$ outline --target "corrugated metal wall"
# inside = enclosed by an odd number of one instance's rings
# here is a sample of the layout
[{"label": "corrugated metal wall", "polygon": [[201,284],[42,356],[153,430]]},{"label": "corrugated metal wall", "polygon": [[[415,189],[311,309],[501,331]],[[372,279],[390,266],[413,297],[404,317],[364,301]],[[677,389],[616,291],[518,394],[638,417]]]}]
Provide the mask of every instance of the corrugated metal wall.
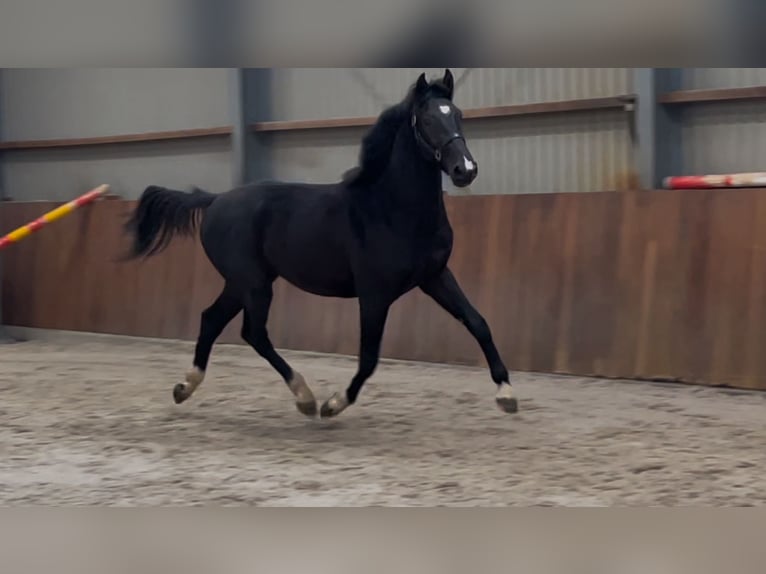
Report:
[{"label": "corrugated metal wall", "polygon": [[[693,174],[766,171],[766,102],[729,102],[696,104],[684,108],[681,114],[683,146],[683,173]],[[682,84],[685,89],[733,88],[766,85],[766,68],[687,68],[682,70]]]},{"label": "corrugated metal wall", "polygon": [[[619,111],[610,111],[475,121],[466,123],[465,130],[471,151],[480,163],[480,175],[469,193],[484,194],[568,192],[619,189],[628,188],[632,166],[632,147],[626,114]],[[273,165],[273,176],[278,179],[330,183],[338,180],[343,172],[356,164],[359,144],[365,130],[355,128],[283,132],[270,137]],[[444,186],[449,192],[463,194],[467,191],[454,189],[444,176]]]},{"label": "corrugated metal wall", "polygon": [[[633,159],[628,115],[622,111],[574,113],[465,122],[471,149],[481,167],[481,174],[470,190],[474,194],[530,193],[588,191],[624,188],[631,179]],[[396,69],[297,69],[274,69],[271,120],[298,120],[377,115],[384,107],[400,100],[421,70],[404,68]],[[458,82],[467,73],[456,94],[456,104],[466,108],[621,95],[631,92],[632,71],[628,68],[480,68],[467,70],[458,68],[453,70]],[[269,137],[273,147],[274,177],[291,180],[331,182],[356,163],[358,144],[365,130],[327,129],[320,132],[277,133]],[[443,73],[443,69],[427,70],[430,78]],[[445,189],[455,192],[445,181]]]},{"label": "corrugated metal wall", "polygon": [[[157,131],[224,126],[230,123],[229,95],[226,69],[207,68],[117,69],[4,69],[0,109],[5,119],[0,136],[6,140],[26,140],[107,136]],[[149,183],[178,187],[194,185],[222,192],[231,186],[231,149],[228,139],[223,138],[15,151],[3,152],[3,168],[6,192],[11,198],[20,200],[69,199],[100,183],[109,182],[114,191],[128,198],[136,198]]]},{"label": "corrugated metal wall", "polygon": [[729,102],[691,106],[683,111],[682,139],[683,143],[683,171],[687,174],[703,174],[760,171],[766,171],[766,105],[762,102]]},{"label": "corrugated metal wall", "polygon": [[9,69],[4,72],[3,108],[9,110],[3,128],[3,138],[9,140],[94,137],[119,134],[220,126],[230,123],[228,102],[227,69],[183,68],[87,69]]},{"label": "corrugated metal wall", "polygon": [[[4,116],[1,136],[7,140],[83,137],[225,125],[232,122],[227,69],[40,69],[3,71],[0,111]],[[445,188],[452,193],[492,194],[593,191],[629,188],[634,178],[634,146],[627,112],[597,111],[468,121],[465,126],[470,145],[481,167],[480,176],[470,190],[454,190],[445,177]],[[6,190],[17,199],[65,199],[93,184],[108,181],[123,195],[134,198],[148,182],[180,187],[196,185],[218,191],[231,187],[231,144],[225,137],[201,140],[7,152],[3,154]],[[341,68],[322,69],[290,68],[271,71],[269,116],[258,119],[294,120],[377,115],[383,107],[400,100],[421,69]],[[467,108],[620,95],[633,92],[631,68],[458,68],[453,71],[460,84],[456,97],[458,105]],[[682,107],[683,162],[680,173],[705,173],[766,170],[766,102],[698,103]],[[366,130],[342,128],[272,133],[265,137],[273,170],[269,175],[284,180],[336,182],[343,172],[356,164],[359,143]],[[683,89],[742,87],[766,84],[766,68],[689,68],[681,70]],[[443,74],[443,69],[431,69],[429,75]]]},{"label": "corrugated metal wall", "polygon": [[[273,110],[271,120],[301,120],[340,117],[378,115],[382,105],[390,105],[400,101],[410,86],[421,72],[425,71],[430,78],[442,75],[445,69],[391,68],[279,68],[273,70]],[[453,73],[458,82],[462,82],[456,94],[456,103],[465,108],[611,96],[630,93],[632,74],[630,68],[453,68]]]},{"label": "corrugated metal wall", "polygon": [[684,89],[704,89],[745,87],[766,85],[766,68],[682,68],[682,85]]}]

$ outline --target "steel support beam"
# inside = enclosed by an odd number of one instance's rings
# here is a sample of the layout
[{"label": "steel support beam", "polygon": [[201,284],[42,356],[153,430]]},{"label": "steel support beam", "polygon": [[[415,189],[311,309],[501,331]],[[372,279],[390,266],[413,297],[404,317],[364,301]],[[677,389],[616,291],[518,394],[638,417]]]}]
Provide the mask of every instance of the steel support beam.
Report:
[{"label": "steel support beam", "polygon": [[271,71],[267,69],[246,69],[239,68],[230,70],[229,81],[230,105],[230,115],[233,127],[232,140],[232,184],[236,186],[253,181],[267,179],[271,176],[271,161],[270,144],[273,134],[254,133],[250,128],[255,122],[272,120],[271,103]]},{"label": "steel support beam", "polygon": [[247,126],[245,110],[244,71],[238,67],[229,71],[230,116],[233,128],[231,140],[232,172],[232,186],[238,186],[246,182],[246,168]]},{"label": "steel support beam", "polygon": [[242,71],[244,138],[244,180],[250,182],[260,180],[270,179],[273,175],[271,141],[275,135],[267,133],[255,133],[249,127],[256,122],[274,120],[272,109],[272,71],[267,68],[247,68]]},{"label": "steel support beam", "polygon": [[637,96],[635,115],[635,160],[641,186],[646,189],[659,189],[664,178],[671,175],[683,174],[681,110],[673,106],[664,106],[657,103],[657,94],[681,88],[681,68],[635,68],[633,79],[634,91]]}]

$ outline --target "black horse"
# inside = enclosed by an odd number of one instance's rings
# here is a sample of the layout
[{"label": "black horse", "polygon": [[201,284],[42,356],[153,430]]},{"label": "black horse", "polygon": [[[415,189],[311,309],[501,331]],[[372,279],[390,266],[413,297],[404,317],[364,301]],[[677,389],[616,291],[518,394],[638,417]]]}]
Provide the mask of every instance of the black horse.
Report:
[{"label": "black horse", "polygon": [[372,375],[378,363],[380,345],[389,308],[399,297],[417,286],[466,326],[481,346],[498,389],[495,403],[507,413],[517,410],[507,371],[494,344],[487,323],[466,298],[447,265],[454,239],[444,206],[440,171],[446,172],[457,187],[469,186],[479,171],[462,135],[461,111],[453,104],[454,78],[448,69],[442,79],[429,83],[422,73],[403,101],[385,110],[362,141],[359,166],[346,173],[340,183],[323,185],[276,182],[249,184],[218,195],[198,190],[187,193],[150,185],[144,192],[126,227],[132,235],[131,257],[150,256],[165,248],[175,234],[192,235],[199,226],[202,245],[210,261],[225,280],[225,287],[210,307],[203,311],[192,367],[186,376],[186,383],[176,385],[172,394],[177,404],[189,398],[204,378],[212,346],[226,325],[244,308],[241,336],[281,375],[296,398],[297,409],[307,416],[317,416],[317,401],[304,379],[275,351],[265,327],[272,298],[272,285],[278,276],[305,291],[322,296],[359,299],[361,330],[358,370],[344,393],[336,393],[321,406],[321,417],[333,417],[355,402],[364,382]]}]

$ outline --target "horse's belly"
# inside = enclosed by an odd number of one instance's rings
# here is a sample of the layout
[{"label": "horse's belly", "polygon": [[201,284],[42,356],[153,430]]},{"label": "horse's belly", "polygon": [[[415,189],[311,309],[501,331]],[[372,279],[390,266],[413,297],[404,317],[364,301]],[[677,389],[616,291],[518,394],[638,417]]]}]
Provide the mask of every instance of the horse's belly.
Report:
[{"label": "horse's belly", "polygon": [[279,273],[287,282],[300,289],[309,293],[320,296],[348,298],[355,297],[356,295],[353,279],[350,275],[346,277],[334,276],[324,276],[317,274],[285,273]]},{"label": "horse's belly", "polygon": [[272,261],[272,264],[279,275],[296,287],[310,293],[322,296],[341,297],[354,297],[355,293],[353,275],[348,264],[337,251],[330,253],[320,253],[315,250],[309,250],[299,257],[293,257],[285,256]]},{"label": "horse's belly", "polygon": [[286,226],[283,234],[275,234],[264,243],[264,254],[269,264],[281,277],[298,288],[316,295],[339,297],[355,297],[353,276],[350,264],[341,241],[326,228]]}]

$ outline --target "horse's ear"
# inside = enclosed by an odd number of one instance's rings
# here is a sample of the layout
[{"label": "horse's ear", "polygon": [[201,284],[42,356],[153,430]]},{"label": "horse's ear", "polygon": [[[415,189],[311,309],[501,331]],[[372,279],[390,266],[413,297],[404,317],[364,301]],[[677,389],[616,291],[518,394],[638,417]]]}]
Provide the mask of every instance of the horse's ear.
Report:
[{"label": "horse's ear", "polygon": [[454,91],[454,78],[451,69],[447,68],[444,75],[443,82],[449,91],[451,96]]},{"label": "horse's ear", "polygon": [[417,80],[416,85],[416,92],[420,94],[424,93],[427,89],[429,84],[428,83],[425,73],[421,73]]}]

